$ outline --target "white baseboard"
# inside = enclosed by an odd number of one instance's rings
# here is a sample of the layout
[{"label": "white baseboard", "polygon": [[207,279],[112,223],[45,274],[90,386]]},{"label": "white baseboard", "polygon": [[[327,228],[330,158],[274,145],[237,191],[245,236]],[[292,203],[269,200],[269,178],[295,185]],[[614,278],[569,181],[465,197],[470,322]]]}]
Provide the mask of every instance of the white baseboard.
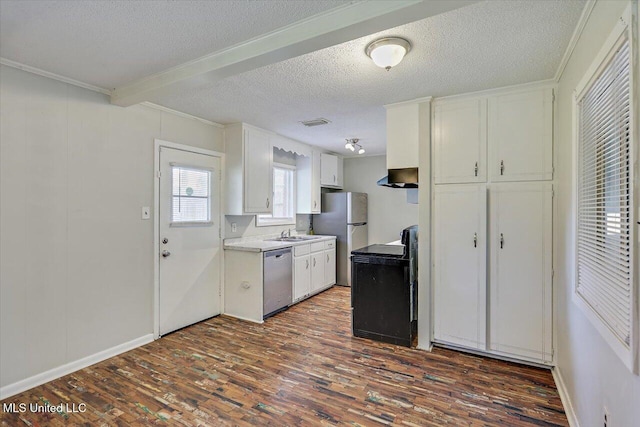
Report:
[{"label": "white baseboard", "polygon": [[83,358],[52,369],[14,383],[0,388],[0,400],[2,400],[45,383],[102,361],[154,341],[153,334],[148,334],[125,343],[118,345]]},{"label": "white baseboard", "polygon": [[579,427],[578,419],[571,403],[571,401],[559,368],[556,365],[551,371],[560,397],[568,420],[570,427]]}]

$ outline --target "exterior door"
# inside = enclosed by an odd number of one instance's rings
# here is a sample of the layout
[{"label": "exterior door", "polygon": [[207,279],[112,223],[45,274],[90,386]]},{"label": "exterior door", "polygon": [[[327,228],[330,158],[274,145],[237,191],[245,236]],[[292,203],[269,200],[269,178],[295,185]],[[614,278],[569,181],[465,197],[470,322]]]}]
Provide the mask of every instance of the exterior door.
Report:
[{"label": "exterior door", "polygon": [[222,249],[220,243],[220,186],[221,158],[160,146],[159,248],[159,333],[162,335],[211,317],[220,314],[220,297]]},{"label": "exterior door", "polygon": [[434,337],[439,341],[484,350],[486,349],[486,221],[487,193],[485,184],[436,186],[434,203],[435,271],[434,296]]}]

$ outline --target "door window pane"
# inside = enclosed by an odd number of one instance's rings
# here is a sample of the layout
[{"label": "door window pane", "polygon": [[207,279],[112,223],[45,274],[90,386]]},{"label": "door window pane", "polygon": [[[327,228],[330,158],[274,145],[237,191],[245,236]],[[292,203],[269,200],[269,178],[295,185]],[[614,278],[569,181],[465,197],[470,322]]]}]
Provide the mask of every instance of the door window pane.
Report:
[{"label": "door window pane", "polygon": [[195,222],[210,222],[210,184],[211,172],[206,170],[174,166],[172,169],[172,181],[173,185],[172,198],[172,223]]}]

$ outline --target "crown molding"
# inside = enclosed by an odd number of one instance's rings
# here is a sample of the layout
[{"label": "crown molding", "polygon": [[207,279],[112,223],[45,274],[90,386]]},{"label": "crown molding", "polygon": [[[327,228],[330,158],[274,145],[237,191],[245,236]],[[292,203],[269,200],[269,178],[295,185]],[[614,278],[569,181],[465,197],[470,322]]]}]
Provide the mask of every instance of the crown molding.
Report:
[{"label": "crown molding", "polygon": [[65,83],[107,95],[111,95],[111,91],[107,89],[66,77],[34,67],[14,61],[0,57],[0,64],[45,77]]},{"label": "crown molding", "polygon": [[555,82],[559,82],[573,52],[580,38],[597,0],[588,0],[585,5],[565,52],[556,72],[554,78]]}]

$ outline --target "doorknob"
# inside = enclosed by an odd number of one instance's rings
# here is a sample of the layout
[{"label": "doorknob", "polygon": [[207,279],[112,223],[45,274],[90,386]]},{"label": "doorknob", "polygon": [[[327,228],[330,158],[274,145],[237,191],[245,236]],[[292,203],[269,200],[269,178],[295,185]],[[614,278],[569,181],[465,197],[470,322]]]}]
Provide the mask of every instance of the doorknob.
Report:
[{"label": "doorknob", "polygon": [[171,255],[171,253],[167,250],[163,250],[162,252],[162,256],[165,258]]}]

